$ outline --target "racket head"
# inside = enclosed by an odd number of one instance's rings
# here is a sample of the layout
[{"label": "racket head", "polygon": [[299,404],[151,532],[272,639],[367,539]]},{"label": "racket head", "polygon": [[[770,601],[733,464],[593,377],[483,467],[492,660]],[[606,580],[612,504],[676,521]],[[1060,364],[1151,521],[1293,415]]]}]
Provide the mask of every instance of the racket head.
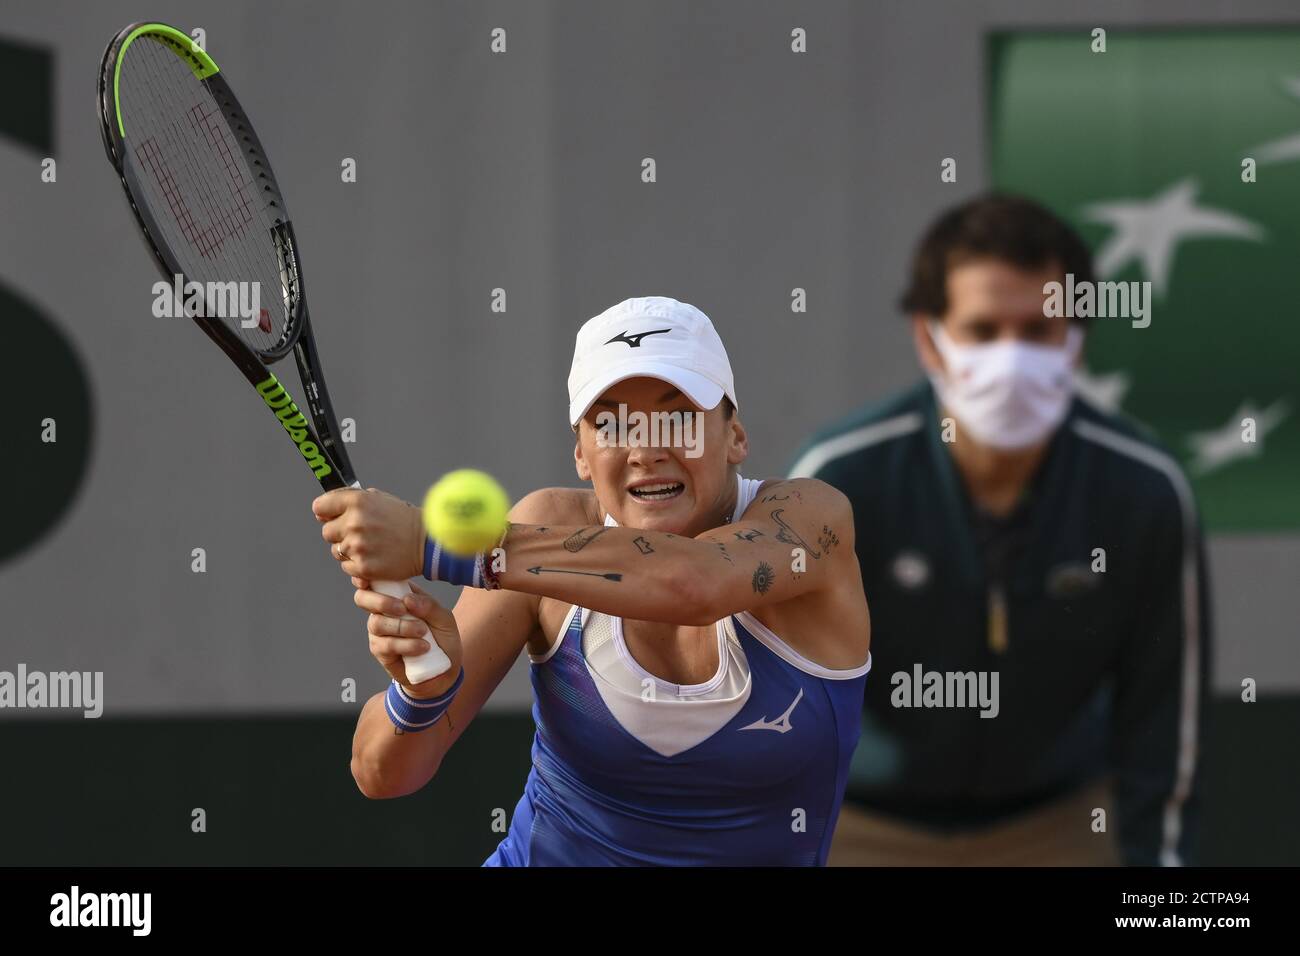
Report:
[{"label": "racket head", "polygon": [[[205,314],[190,316],[229,357],[277,417],[325,490],[353,486],[357,480],[339,435],[312,337],[297,243],[281,191],[251,123],[212,58],[175,27],[152,21],[133,23],[119,32],[104,50],[97,86],[101,131],[106,154],[116,170],[143,237],[165,278],[204,284],[255,281],[272,295],[262,305],[274,314],[269,329],[244,329],[239,321],[216,315],[205,293]],[[268,365],[294,351],[315,431]]]},{"label": "racket head", "polygon": [[[203,286],[202,313],[190,316],[243,367],[253,357],[262,364],[274,363],[294,349],[306,323],[306,299],[299,252],[284,199],[260,140],[216,63],[183,32],[160,22],[133,23],[118,33],[105,50],[97,86],[101,128],[107,154],[118,173],[142,233],[165,277]],[[232,293],[250,303],[253,288],[258,289],[260,313],[251,328],[230,306]]]}]

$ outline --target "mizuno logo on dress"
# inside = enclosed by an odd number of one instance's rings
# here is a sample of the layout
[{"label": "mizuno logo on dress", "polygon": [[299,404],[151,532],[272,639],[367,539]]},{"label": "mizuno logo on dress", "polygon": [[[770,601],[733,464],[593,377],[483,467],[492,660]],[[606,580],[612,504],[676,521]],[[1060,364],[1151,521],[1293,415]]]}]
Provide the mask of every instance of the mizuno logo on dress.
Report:
[{"label": "mizuno logo on dress", "polygon": [[309,431],[306,419],[283,387],[273,374],[269,378],[256,386],[257,390],[269,408],[273,410],[317,478],[323,477],[333,472],[331,466],[314,443],[308,439]]},{"label": "mizuno logo on dress", "polygon": [[784,734],[793,729],[790,719],[791,714],[803,697],[803,692],[801,688],[795,699],[783,714],[775,720],[769,721],[764,718],[744,727],[738,728],[742,730],[769,730]]},{"label": "mizuno logo on dress", "polygon": [[629,335],[626,330],[610,339],[604,344],[611,344],[614,342],[623,342],[633,349],[641,346],[641,342],[646,336],[665,333],[672,331],[672,329],[668,329],[653,330]]}]

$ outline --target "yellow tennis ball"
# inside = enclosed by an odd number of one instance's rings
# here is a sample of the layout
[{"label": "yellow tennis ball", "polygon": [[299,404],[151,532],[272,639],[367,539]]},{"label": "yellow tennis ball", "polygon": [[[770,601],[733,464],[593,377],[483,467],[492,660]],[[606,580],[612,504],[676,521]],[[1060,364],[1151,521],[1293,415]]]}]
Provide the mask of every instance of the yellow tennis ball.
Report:
[{"label": "yellow tennis ball", "polygon": [[423,513],[425,526],[430,536],[452,555],[466,556],[495,547],[505,529],[510,503],[505,491],[489,474],[473,469],[462,469],[448,473],[430,488],[424,500]]}]

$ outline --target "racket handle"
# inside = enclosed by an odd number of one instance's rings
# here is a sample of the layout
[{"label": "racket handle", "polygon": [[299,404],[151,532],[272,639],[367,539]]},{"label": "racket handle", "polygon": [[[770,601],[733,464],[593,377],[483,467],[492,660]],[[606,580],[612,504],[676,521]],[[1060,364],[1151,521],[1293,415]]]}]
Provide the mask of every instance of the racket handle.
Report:
[{"label": "racket handle", "polygon": [[[430,646],[430,650],[422,655],[404,657],[406,675],[410,684],[414,685],[438,676],[450,669],[451,663],[444,651],[427,635],[424,639]],[[412,592],[407,582],[373,581],[370,589],[387,596],[401,599]],[[413,615],[404,614],[403,618],[409,620],[417,620]]]}]

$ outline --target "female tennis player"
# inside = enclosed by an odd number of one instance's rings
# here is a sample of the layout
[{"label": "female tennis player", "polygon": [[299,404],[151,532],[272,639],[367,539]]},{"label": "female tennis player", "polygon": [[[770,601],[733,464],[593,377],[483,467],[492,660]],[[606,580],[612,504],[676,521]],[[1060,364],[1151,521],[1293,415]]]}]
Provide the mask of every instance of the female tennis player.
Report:
[{"label": "female tennis player", "polygon": [[[323,536],[357,588],[355,602],[370,614],[371,651],[394,681],[365,705],[355,733],[351,770],[361,790],[372,798],[400,797],[424,786],[524,648],[530,656],[536,727],[531,772],[504,839],[484,865],[824,865],[859,728],[869,656],[869,617],[855,553],[851,506],[842,494],[816,479],[752,481],[737,473],[749,450],[726,352],[710,320],[699,310],[667,297],[628,299],[587,322],[579,332],[568,386],[576,472],[593,490],[546,488],[516,503],[503,541],[505,567],[493,572],[486,561],[450,561],[425,540],[419,510],[389,495],[352,490],[332,491],[313,502]],[[418,589],[403,602],[369,590],[370,580],[401,580],[421,574],[468,585],[450,613]],[[636,427],[614,434],[610,418],[670,421],[673,412],[701,429],[676,441],[635,439]],[[429,634],[453,661],[448,672],[414,687],[407,682],[401,656],[426,651]]]}]

